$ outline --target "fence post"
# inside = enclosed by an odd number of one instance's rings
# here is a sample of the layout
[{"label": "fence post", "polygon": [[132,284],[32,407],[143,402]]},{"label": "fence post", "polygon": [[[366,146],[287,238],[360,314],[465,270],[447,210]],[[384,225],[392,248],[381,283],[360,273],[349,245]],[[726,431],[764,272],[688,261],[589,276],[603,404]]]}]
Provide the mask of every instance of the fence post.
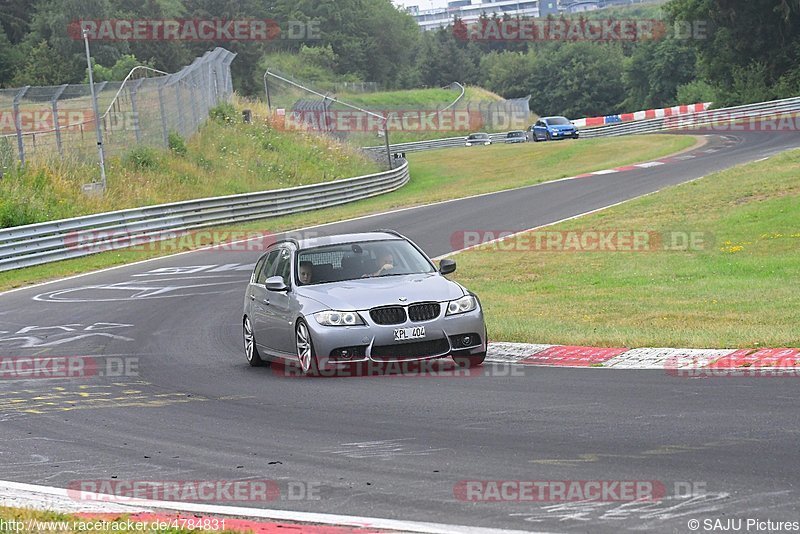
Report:
[{"label": "fence post", "polygon": [[141,134],[139,122],[138,110],[136,98],[136,94],[140,86],[143,82],[145,78],[141,78],[136,81],[130,89],[131,110],[133,115],[132,120],[137,144],[141,143]]},{"label": "fence post", "polygon": [[58,117],[58,107],[57,103],[60,96],[68,86],[68,84],[64,84],[57,88],[51,100],[51,103],[53,115],[54,131],[55,131],[57,147],[59,153],[63,158],[62,137],[61,139],[60,125]]},{"label": "fence post", "polygon": [[19,111],[19,102],[31,86],[25,86],[16,94],[13,100],[13,110],[14,118],[18,149],[18,154],[21,164],[25,165],[25,158],[24,145],[22,133],[21,117]]},{"label": "fence post", "polygon": [[161,117],[162,135],[164,146],[166,148],[168,148],[168,133],[167,118],[165,108],[163,89],[167,82],[170,77],[165,77],[164,81],[158,82],[158,89],[159,105]]},{"label": "fence post", "polygon": [[189,87],[190,93],[190,107],[192,114],[192,131],[196,131],[199,124],[199,120],[197,110],[195,87],[194,76],[192,76],[187,82]]},{"label": "fence post", "polygon": [[176,101],[177,117],[177,131],[182,135],[184,135],[184,130],[183,111],[181,106],[180,87],[180,80],[174,84],[175,90]]}]

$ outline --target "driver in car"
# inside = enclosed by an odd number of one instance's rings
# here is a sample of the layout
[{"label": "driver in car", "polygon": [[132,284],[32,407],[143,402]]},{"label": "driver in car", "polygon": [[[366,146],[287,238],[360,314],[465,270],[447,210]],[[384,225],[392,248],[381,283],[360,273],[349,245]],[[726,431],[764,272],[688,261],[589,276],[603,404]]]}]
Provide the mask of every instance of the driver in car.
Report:
[{"label": "driver in car", "polygon": [[392,253],[388,251],[384,250],[378,253],[377,258],[377,265],[380,266],[378,270],[364,276],[380,276],[389,272],[394,268],[394,262]]}]

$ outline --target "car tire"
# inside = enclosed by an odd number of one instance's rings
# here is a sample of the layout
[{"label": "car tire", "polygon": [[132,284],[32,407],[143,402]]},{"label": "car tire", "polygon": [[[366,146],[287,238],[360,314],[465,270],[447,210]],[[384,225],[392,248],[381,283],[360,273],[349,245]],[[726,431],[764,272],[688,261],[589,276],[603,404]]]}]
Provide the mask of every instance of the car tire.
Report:
[{"label": "car tire", "polygon": [[534,142],[538,142],[540,141],[537,135],[534,133],[532,136],[533,143]]},{"label": "car tire", "polygon": [[551,134],[549,133],[551,132],[547,132],[546,135],[547,141],[552,141],[553,139]]},{"label": "car tire", "polygon": [[318,374],[319,370],[317,359],[314,353],[313,343],[310,331],[306,322],[302,319],[297,321],[295,329],[295,343],[298,360],[302,374],[308,376],[313,376]]},{"label": "car tire", "polygon": [[251,322],[249,317],[245,316],[243,322],[243,337],[245,353],[246,358],[250,366],[257,367],[263,366],[266,362],[261,358],[257,348],[255,337]]}]

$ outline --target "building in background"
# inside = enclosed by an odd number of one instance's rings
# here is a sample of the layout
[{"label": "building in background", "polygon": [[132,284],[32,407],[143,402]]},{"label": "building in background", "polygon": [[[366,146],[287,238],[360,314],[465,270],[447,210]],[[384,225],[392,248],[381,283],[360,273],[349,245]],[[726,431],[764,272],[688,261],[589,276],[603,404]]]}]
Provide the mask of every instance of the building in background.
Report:
[{"label": "building in background", "polygon": [[460,18],[464,23],[469,24],[476,21],[483,15],[490,17],[494,15],[500,17],[504,16],[534,18],[562,13],[569,14],[611,7],[645,3],[660,3],[665,0],[452,0],[447,3],[447,7],[421,9],[419,5],[405,5],[406,10],[424,30],[433,30],[451,25],[455,17]]},{"label": "building in background", "polygon": [[503,17],[504,15],[526,17],[545,17],[549,14],[558,14],[557,0],[499,0],[493,1],[485,0],[481,2],[477,0],[454,0],[447,3],[447,7],[421,10],[418,6],[407,6],[407,10],[424,30],[433,30],[451,25],[455,17],[459,17],[467,24],[477,21],[482,15]]}]

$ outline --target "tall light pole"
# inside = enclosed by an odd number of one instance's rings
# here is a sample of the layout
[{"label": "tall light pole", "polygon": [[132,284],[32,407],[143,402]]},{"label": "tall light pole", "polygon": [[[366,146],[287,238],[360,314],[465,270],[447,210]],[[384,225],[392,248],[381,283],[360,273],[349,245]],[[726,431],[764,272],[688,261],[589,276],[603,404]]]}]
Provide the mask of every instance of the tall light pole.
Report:
[{"label": "tall light pole", "polygon": [[106,178],[104,156],[104,151],[102,134],[100,124],[100,119],[96,94],[93,79],[93,67],[91,62],[88,38],[88,30],[84,28],[83,33],[88,69],[89,82],[92,101],[93,111],[95,119],[97,142],[101,175],[101,181],[103,192],[106,188]]}]

